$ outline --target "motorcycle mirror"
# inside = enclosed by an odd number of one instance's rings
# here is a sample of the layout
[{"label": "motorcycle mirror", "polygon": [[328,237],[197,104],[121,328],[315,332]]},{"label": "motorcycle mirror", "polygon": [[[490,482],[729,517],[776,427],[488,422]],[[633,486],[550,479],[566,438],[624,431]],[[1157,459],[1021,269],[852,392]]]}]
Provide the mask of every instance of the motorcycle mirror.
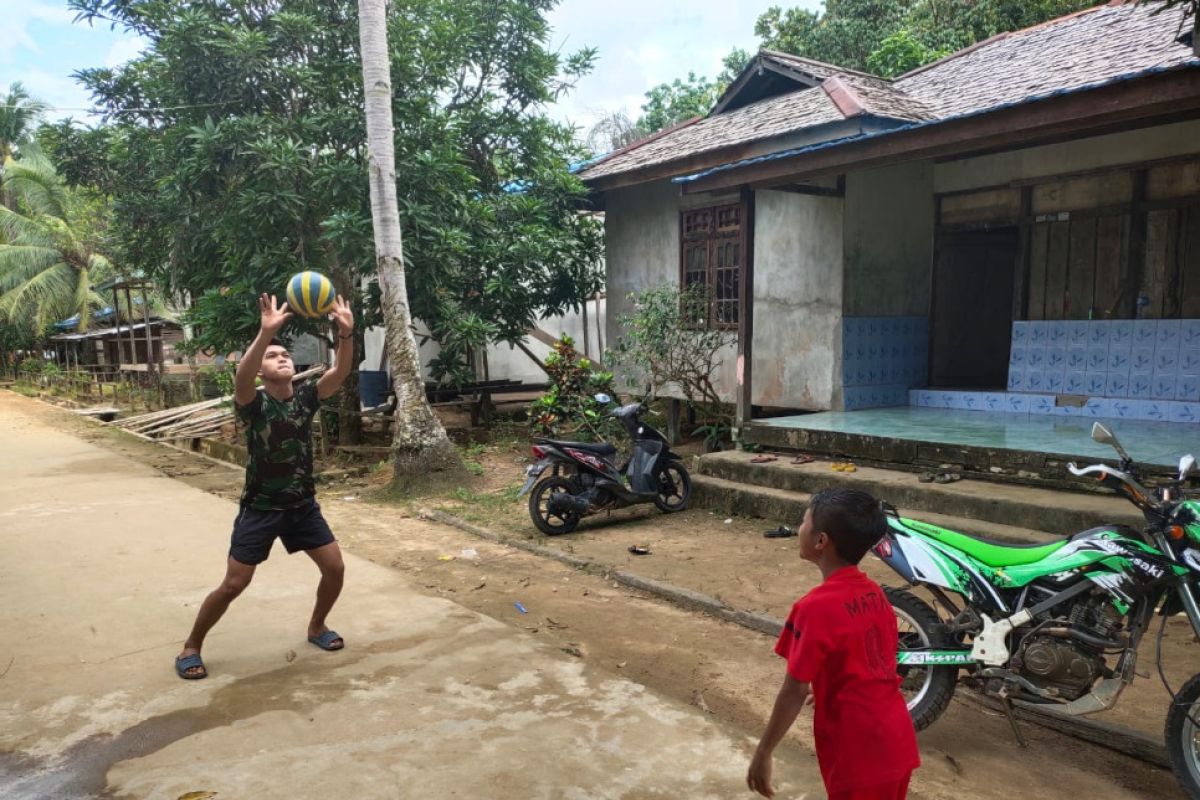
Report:
[{"label": "motorcycle mirror", "polygon": [[1116,441],[1114,435],[1105,426],[1098,422],[1093,424],[1091,433],[1091,437],[1095,442],[1103,444],[1112,444]]},{"label": "motorcycle mirror", "polygon": [[594,396],[594,400],[599,403],[606,405],[612,402],[612,398],[608,394],[602,393],[598,393]]},{"label": "motorcycle mirror", "polygon": [[1099,422],[1093,423],[1091,438],[1098,443],[1111,445],[1116,451],[1121,458],[1125,461],[1131,462],[1132,460],[1111,431]]},{"label": "motorcycle mirror", "polygon": [[1179,480],[1181,481],[1186,480],[1195,467],[1196,463],[1195,457],[1189,454],[1182,457],[1179,463]]}]

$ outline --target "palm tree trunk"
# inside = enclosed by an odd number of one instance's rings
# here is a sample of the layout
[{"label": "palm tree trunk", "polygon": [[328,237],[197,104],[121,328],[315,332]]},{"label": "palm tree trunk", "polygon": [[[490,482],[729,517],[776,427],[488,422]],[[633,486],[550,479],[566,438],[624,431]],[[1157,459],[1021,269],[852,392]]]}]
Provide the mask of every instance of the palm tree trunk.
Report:
[{"label": "palm tree trunk", "polygon": [[378,279],[382,295],[381,302],[386,328],[386,341],[397,400],[392,450],[395,486],[406,491],[427,484],[436,473],[457,472],[463,469],[461,459],[427,400],[417,346],[412,332],[402,256],[402,244],[395,185],[394,144],[390,66],[387,44],[385,0],[359,0],[360,47],[363,69],[370,191]]}]

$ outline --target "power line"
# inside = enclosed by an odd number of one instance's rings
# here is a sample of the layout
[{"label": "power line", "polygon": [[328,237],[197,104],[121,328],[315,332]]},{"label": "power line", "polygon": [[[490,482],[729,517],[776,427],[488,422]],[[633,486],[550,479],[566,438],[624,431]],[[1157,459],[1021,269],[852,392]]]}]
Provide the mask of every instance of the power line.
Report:
[{"label": "power line", "polygon": [[139,113],[209,108],[232,104],[233,100],[215,103],[184,105],[161,107],[148,107],[107,110],[98,108],[72,107],[59,107],[40,105],[32,109],[28,105],[16,104],[0,104],[0,109],[20,109],[35,110],[41,112],[79,111],[97,115],[103,114]]}]

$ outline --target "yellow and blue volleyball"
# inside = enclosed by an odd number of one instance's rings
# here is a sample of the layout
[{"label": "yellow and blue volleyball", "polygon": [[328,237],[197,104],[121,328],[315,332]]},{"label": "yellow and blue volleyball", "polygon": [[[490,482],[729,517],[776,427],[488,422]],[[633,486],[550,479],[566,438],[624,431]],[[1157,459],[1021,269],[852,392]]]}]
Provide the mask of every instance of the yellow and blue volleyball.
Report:
[{"label": "yellow and blue volleyball", "polygon": [[286,297],[290,309],[301,316],[313,318],[325,315],[332,309],[336,296],[336,292],[331,282],[326,276],[314,271],[305,271],[295,275],[289,280],[286,291]]}]

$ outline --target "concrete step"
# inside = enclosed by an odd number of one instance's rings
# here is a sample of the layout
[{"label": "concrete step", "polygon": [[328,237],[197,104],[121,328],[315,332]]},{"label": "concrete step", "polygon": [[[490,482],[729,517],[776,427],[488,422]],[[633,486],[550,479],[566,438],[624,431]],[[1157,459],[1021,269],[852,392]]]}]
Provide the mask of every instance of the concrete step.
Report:
[{"label": "concrete step", "polygon": [[[811,494],[746,484],[697,474],[693,478],[693,502],[698,506],[711,509],[719,513],[762,518],[772,523],[780,522],[798,530]],[[960,532],[992,540],[1017,544],[1042,544],[1061,537],[1044,532],[930,512],[913,513],[902,511],[902,515]]]},{"label": "concrete step", "polygon": [[[693,467],[694,478],[713,478],[747,487],[780,490],[786,494],[806,496],[825,488],[841,487],[862,489],[896,506],[904,515],[931,521],[930,513],[1029,531],[1038,531],[1056,536],[1068,535],[1100,525],[1117,523],[1139,528],[1144,524],[1141,514],[1128,502],[1116,496],[1064,491],[964,479],[952,484],[924,484],[919,482],[916,473],[859,466],[855,473],[834,472],[826,460],[800,466],[792,464],[790,456],[782,455],[775,462],[754,464],[750,453],[730,451],[699,456]],[[754,506],[769,502],[765,499],[746,498],[740,501]]]}]

